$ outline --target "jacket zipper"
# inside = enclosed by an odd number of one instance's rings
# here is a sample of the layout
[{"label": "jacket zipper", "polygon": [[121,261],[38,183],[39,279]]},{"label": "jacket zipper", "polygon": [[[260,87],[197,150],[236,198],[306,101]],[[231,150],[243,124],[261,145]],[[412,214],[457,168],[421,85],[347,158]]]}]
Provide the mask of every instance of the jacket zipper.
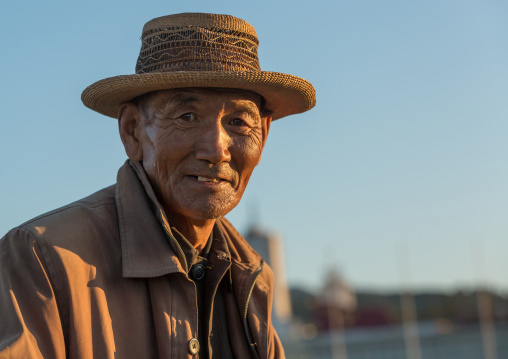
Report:
[{"label": "jacket zipper", "polygon": [[248,313],[248,306],[252,293],[253,290],[258,277],[261,273],[263,270],[263,261],[261,261],[261,266],[260,270],[256,274],[252,284],[249,291],[245,306],[243,318],[243,324],[245,333],[250,347],[255,355],[256,358],[261,359],[261,358],[256,348],[256,344],[254,341],[249,327],[247,315]]}]

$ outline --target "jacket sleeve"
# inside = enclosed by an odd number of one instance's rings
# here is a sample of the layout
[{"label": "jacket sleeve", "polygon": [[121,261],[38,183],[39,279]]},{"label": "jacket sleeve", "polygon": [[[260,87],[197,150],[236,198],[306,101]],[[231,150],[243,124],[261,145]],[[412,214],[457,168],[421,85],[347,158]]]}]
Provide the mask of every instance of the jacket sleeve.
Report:
[{"label": "jacket sleeve", "polygon": [[271,325],[268,329],[268,358],[271,358],[282,359],[286,358],[282,344],[279,338],[277,333],[273,327],[273,325]]},{"label": "jacket sleeve", "polygon": [[61,322],[55,294],[50,277],[40,249],[35,238],[29,231],[17,228],[13,230],[0,240],[0,359],[13,358],[65,358],[65,346]]}]

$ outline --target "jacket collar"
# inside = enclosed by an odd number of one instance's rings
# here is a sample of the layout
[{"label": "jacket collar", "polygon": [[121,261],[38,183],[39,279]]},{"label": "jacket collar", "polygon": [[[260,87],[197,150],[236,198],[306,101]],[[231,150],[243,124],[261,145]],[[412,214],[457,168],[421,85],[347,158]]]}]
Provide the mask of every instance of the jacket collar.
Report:
[{"label": "jacket collar", "polygon": [[[180,262],[177,251],[175,247],[176,243],[162,207],[158,201],[145,173],[140,163],[127,160],[120,169],[117,177],[116,198],[122,253],[123,277],[154,277],[177,272],[186,273]],[[225,240],[228,251],[226,258],[232,261],[232,275],[241,277],[250,276],[262,268],[262,259],[228,221],[224,218],[218,219],[214,228],[214,236]]]},{"label": "jacket collar", "polygon": [[[162,208],[158,202],[141,165],[127,160],[118,172],[116,190],[116,200],[122,252],[122,269],[124,277],[155,277],[177,272],[185,273],[175,252],[167,238],[163,227],[166,222],[161,220],[164,216]],[[158,209],[157,215],[163,217],[159,219],[154,215]]]}]

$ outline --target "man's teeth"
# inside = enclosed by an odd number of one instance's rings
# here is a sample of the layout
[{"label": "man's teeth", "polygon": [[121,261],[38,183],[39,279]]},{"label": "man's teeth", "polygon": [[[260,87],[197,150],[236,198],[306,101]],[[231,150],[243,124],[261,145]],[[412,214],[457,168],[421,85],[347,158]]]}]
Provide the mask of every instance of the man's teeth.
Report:
[{"label": "man's teeth", "polygon": [[198,176],[197,179],[199,181],[208,182],[212,182],[216,183],[220,181],[219,180],[218,178],[211,178]]}]

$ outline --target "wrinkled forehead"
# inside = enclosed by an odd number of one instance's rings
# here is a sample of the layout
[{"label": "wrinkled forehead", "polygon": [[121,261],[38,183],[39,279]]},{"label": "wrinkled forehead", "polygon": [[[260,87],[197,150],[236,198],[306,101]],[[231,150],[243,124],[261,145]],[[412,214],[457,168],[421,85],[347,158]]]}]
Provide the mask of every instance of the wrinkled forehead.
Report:
[{"label": "wrinkled forehead", "polygon": [[153,92],[140,96],[145,106],[151,107],[153,106],[158,107],[161,103],[166,103],[170,102],[184,104],[192,102],[204,102],[215,99],[223,101],[244,100],[253,102],[260,112],[261,112],[265,101],[262,96],[252,91],[239,89],[219,88],[177,88],[179,89],[162,90]]}]

